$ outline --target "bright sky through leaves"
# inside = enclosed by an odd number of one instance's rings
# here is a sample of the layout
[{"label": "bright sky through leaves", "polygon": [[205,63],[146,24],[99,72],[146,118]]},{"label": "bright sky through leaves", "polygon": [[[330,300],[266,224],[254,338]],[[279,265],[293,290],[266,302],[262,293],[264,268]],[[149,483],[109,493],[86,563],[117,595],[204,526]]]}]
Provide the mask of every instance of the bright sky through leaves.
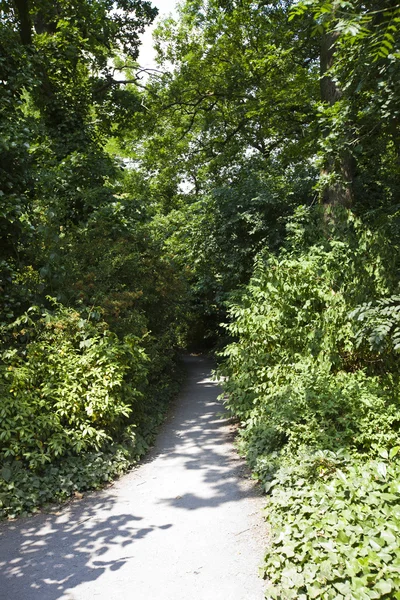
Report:
[{"label": "bright sky through leaves", "polygon": [[177,0],[152,0],[152,4],[159,9],[159,14],[154,23],[145,33],[142,38],[142,45],[139,57],[139,63],[144,67],[154,67],[154,58],[155,54],[152,46],[153,46],[152,34],[160,19],[174,12],[177,4]]}]

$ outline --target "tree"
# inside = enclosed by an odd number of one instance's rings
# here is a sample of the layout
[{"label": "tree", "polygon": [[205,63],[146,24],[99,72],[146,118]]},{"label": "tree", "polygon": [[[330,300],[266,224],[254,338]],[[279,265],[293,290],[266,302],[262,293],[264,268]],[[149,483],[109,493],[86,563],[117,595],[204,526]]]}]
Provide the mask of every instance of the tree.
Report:
[{"label": "tree", "polygon": [[[246,2],[224,4],[214,0],[206,3],[190,1],[183,4],[178,21],[170,18],[160,25],[156,33],[159,69],[146,83],[143,95],[144,114],[137,113],[124,140],[124,149],[133,154],[138,171],[148,183],[149,198],[159,203],[166,224],[167,247],[172,250],[190,279],[193,313],[204,314],[203,329],[212,330],[224,317],[226,299],[231,290],[248,281],[255,255],[265,243],[277,251],[284,237],[284,219],[292,212],[296,202],[311,202],[315,170],[310,162],[317,149],[314,127],[319,90],[317,46],[302,22],[288,23],[290,2]],[[298,41],[297,52],[293,47],[293,38]]]},{"label": "tree", "polygon": [[[398,58],[400,5],[390,0],[383,8],[380,1],[365,3],[358,0],[332,0],[326,1],[306,0],[293,5],[291,17],[300,16],[308,20],[311,14],[314,20],[313,33],[321,40],[321,99],[323,106],[321,113],[323,166],[321,176],[323,202],[333,205],[340,204],[346,206],[357,205],[363,194],[358,183],[365,181],[364,186],[376,186],[376,154],[389,158],[394,171],[399,160],[398,98],[399,64]],[[366,174],[374,168],[374,182]],[[387,173],[380,176],[387,181]],[[355,193],[358,184],[359,198]],[[392,144],[394,152],[389,148]]]},{"label": "tree", "polygon": [[189,1],[182,6],[179,21],[168,20],[159,27],[156,37],[160,68],[165,71],[148,84],[145,103],[149,109],[146,145],[159,152],[162,147],[169,148],[165,155],[161,149],[160,163],[175,164],[181,176],[190,180],[196,188],[197,175],[207,163],[211,165],[214,176],[251,153],[260,157],[267,163],[271,156],[282,155],[282,162],[291,163],[300,155],[312,154],[310,143],[310,125],[315,115],[313,105],[318,95],[317,65],[308,43],[303,36],[301,49],[295,54],[291,43],[292,36],[302,36],[301,28],[289,26],[287,7],[280,2],[266,3],[242,2],[225,8],[216,0],[206,3]]}]

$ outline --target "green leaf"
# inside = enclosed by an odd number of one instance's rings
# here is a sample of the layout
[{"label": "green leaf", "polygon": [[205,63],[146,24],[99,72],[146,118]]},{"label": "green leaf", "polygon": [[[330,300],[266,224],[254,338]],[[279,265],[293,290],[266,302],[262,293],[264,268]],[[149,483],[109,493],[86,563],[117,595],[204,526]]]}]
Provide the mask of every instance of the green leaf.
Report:
[{"label": "green leaf", "polygon": [[392,448],[391,449],[389,453],[389,458],[392,459],[398,454],[400,450],[400,446],[396,446]]},{"label": "green leaf", "polygon": [[395,535],[389,530],[388,530],[381,532],[381,536],[388,544],[392,544],[396,543],[397,539]]},{"label": "green leaf", "polygon": [[7,482],[9,482],[11,478],[12,474],[12,473],[11,469],[7,466],[3,466],[0,473],[1,473],[1,477]]},{"label": "green leaf", "polygon": [[377,472],[382,478],[386,479],[387,471],[387,467],[385,463],[378,463],[377,468]]},{"label": "green leaf", "polygon": [[374,589],[378,591],[382,594],[390,594],[393,588],[393,581],[390,579],[386,580],[380,580],[375,584]]}]

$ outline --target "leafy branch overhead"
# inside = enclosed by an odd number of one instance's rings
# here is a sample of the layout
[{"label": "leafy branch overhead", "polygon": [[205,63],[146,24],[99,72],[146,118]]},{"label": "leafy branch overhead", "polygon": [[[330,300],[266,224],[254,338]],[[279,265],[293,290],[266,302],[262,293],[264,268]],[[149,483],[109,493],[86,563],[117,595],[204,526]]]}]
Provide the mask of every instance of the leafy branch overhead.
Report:
[{"label": "leafy branch overhead", "polygon": [[367,5],[357,0],[301,0],[292,7],[289,20],[311,13],[316,22],[312,34],[321,34],[326,30],[337,33],[339,37],[354,46],[368,44],[370,50],[369,55],[373,61],[388,57],[390,53],[394,53],[394,58],[400,58],[396,42],[396,38],[400,24],[400,5],[395,1],[389,1],[384,8],[379,2],[371,2]]}]

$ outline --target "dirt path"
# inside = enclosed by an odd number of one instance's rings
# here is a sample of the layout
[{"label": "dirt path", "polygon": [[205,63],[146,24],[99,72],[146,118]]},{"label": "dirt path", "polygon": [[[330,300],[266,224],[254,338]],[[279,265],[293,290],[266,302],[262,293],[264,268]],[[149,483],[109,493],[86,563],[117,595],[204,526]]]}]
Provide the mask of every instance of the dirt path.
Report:
[{"label": "dirt path", "polygon": [[209,379],[211,365],[206,359],[191,357],[187,359],[189,372],[188,380],[171,416],[165,424],[158,438],[156,446],[146,461],[107,490],[92,494],[64,509],[61,514],[43,514],[0,526],[0,600],[262,600],[264,584],[257,574],[265,543],[266,532],[260,513],[264,501],[248,478],[244,464],[234,452],[232,443],[233,427],[218,416],[222,409],[216,399],[220,389]]}]

